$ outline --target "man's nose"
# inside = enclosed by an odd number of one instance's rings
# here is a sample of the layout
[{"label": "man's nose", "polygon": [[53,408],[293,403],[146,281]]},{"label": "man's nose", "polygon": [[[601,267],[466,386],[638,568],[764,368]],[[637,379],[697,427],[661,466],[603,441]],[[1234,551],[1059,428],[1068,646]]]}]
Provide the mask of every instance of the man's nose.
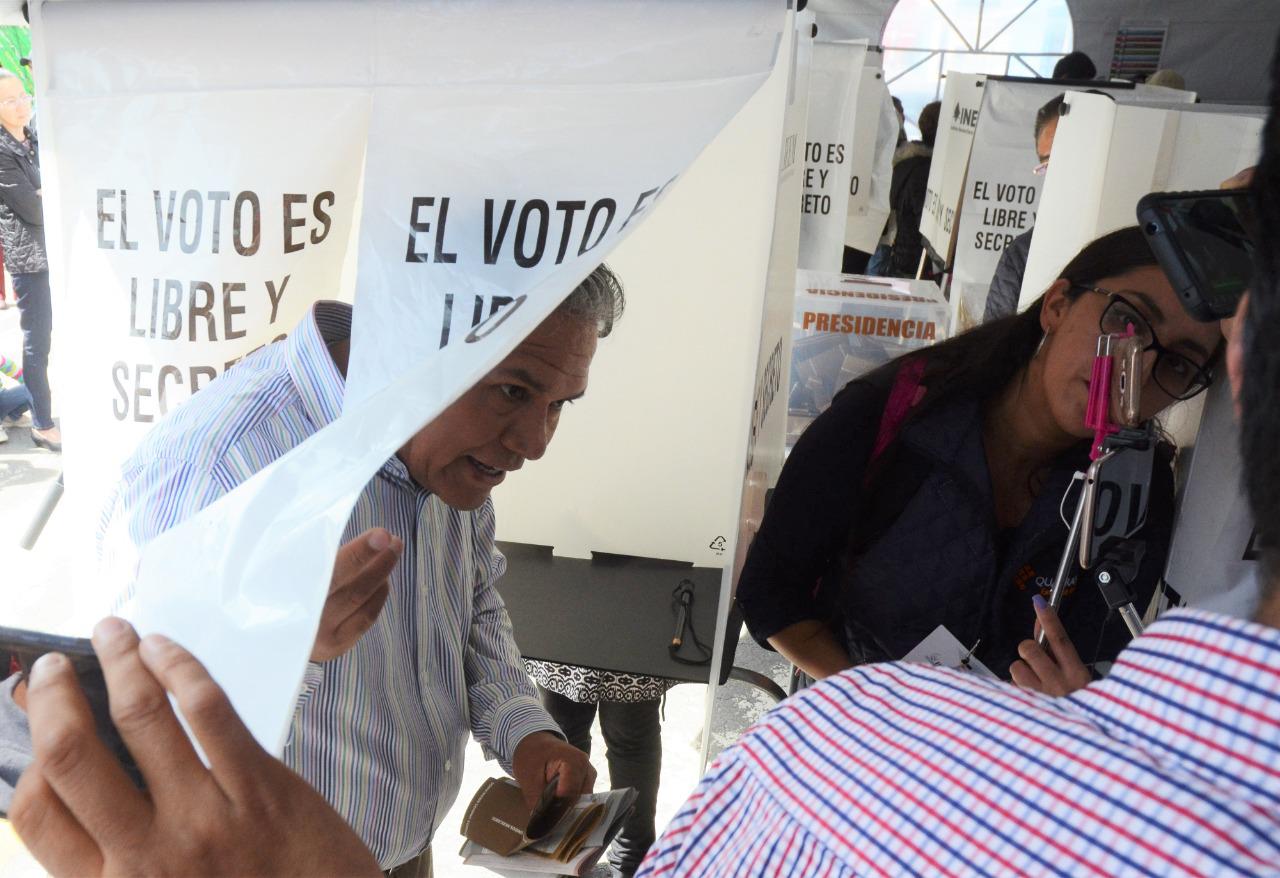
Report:
[{"label": "man's nose", "polygon": [[503,436],[503,441],[507,448],[527,460],[539,460],[546,452],[552,433],[550,419],[546,410],[532,407],[530,411],[523,412],[510,423]]}]

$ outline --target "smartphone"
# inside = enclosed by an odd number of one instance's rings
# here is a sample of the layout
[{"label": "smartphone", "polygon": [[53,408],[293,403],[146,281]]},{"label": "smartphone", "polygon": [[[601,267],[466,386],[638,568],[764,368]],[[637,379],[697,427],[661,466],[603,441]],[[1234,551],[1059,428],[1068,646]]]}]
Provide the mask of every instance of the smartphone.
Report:
[{"label": "smartphone", "polygon": [[1085,477],[1082,517],[1079,539],[1079,562],[1082,569],[1090,570],[1115,541],[1131,538],[1146,524],[1151,481],[1155,458],[1155,442],[1150,442],[1145,450],[1127,448],[1106,453],[1091,464]]},{"label": "smartphone", "polygon": [[1135,337],[1122,337],[1112,336],[1110,348],[1113,361],[1111,397],[1111,421],[1118,426],[1129,428],[1137,427],[1140,423],[1141,390],[1143,381],[1142,360],[1143,348],[1140,340]]},{"label": "smartphone", "polygon": [[97,657],[89,640],[0,626],[0,659],[6,672],[14,662],[23,675],[28,675],[36,660],[46,653],[55,652],[63,654],[70,662],[93,715],[98,736],[117,757],[128,775],[140,789],[144,784],[135,762],[111,721],[106,683]]},{"label": "smartphone", "polygon": [[1246,189],[1151,193],[1139,199],[1136,216],[1152,250],[1187,311],[1199,321],[1213,321],[1232,316],[1239,300],[1252,280],[1254,244],[1254,212],[1252,191]]}]

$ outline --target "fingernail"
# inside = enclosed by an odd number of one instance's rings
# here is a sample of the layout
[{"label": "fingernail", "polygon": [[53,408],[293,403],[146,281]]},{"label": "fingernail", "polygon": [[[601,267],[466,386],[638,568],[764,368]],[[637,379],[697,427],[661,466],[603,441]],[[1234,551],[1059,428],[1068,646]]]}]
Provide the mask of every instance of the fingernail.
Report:
[{"label": "fingernail", "polygon": [[163,635],[156,633],[148,635],[141,640],[140,645],[140,651],[145,655],[149,655],[155,659],[160,653],[172,645],[172,641]]},{"label": "fingernail", "polygon": [[380,529],[374,531],[370,536],[368,542],[369,546],[376,551],[381,551],[387,548],[390,544],[390,535],[385,531]]},{"label": "fingernail", "polygon": [[94,629],[93,638],[104,643],[110,643],[128,634],[131,630],[125,621],[117,617],[106,617],[97,623]]},{"label": "fingernail", "polygon": [[65,666],[66,658],[58,653],[46,653],[38,658],[31,668],[28,682],[28,686],[36,686],[42,684],[46,679],[62,670]]},{"label": "fingernail", "polygon": [[1048,606],[1046,600],[1038,593],[1032,597],[1034,607],[1038,611],[1045,610]]}]

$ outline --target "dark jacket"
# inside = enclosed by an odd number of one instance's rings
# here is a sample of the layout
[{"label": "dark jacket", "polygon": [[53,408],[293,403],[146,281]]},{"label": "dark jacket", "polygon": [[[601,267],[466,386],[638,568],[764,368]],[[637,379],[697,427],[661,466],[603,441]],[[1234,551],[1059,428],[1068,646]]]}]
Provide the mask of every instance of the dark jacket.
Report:
[{"label": "dark jacket", "polygon": [[[982,641],[975,655],[997,674],[1007,678],[1019,642],[1031,636],[1034,624],[1033,593],[1047,594],[1068,533],[1058,508],[1074,472],[1087,464],[1087,442],[1056,461],[1025,520],[1010,532],[997,530],[977,400],[953,399],[906,422],[891,447],[873,464],[874,475],[867,482],[867,465],[895,371],[890,366],[848,385],[800,439],[787,462],[740,577],[736,597],[749,630],[759,643],[801,619],[828,620],[856,662],[900,659],[942,623],[966,646]],[[1128,638],[1121,619],[1109,610],[1091,580],[1068,590],[1060,615],[1085,663],[1113,659]],[[1149,545],[1135,588],[1139,610],[1146,607],[1161,575],[1172,528],[1173,480],[1167,457],[1155,467],[1147,523],[1141,535]]]},{"label": "dark jacket", "polygon": [[1016,313],[1024,276],[1028,261],[1034,227],[1014,238],[1006,247],[1000,258],[989,289],[982,322],[990,322]]},{"label": "dark jacket", "polygon": [[922,143],[914,142],[902,148],[894,165],[891,183],[889,203],[896,221],[896,235],[890,254],[889,276],[915,278],[923,246],[919,228],[923,211],[931,163],[932,148]]},{"label": "dark jacket", "polygon": [[4,129],[0,127],[0,244],[4,250],[4,264],[11,274],[35,273],[48,270],[43,220],[42,199],[36,192],[41,189],[41,183],[36,134],[28,127],[26,143],[20,143]]}]

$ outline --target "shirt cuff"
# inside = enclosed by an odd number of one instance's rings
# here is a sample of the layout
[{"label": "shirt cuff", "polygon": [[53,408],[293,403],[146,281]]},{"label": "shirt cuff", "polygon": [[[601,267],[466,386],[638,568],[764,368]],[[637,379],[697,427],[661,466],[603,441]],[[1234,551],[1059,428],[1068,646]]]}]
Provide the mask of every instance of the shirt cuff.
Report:
[{"label": "shirt cuff", "polygon": [[507,773],[512,773],[512,762],[517,745],[528,735],[538,732],[549,732],[564,740],[564,736],[561,730],[535,697],[527,696],[518,696],[506,702],[497,712],[491,730],[489,743],[484,743],[484,754],[487,759],[496,759]]}]

